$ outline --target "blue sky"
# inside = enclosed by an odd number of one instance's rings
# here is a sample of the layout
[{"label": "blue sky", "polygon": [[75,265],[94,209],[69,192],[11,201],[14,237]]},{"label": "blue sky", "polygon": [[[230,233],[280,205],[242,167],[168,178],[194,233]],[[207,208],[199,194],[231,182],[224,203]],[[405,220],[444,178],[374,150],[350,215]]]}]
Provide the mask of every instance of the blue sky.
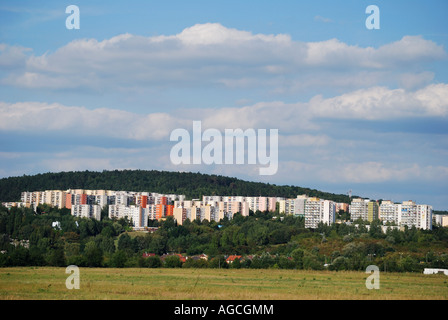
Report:
[{"label": "blue sky", "polygon": [[[448,210],[448,24],[446,17],[448,2],[444,1],[239,1],[82,1],[1,1],[0,6],[0,125],[0,177],[55,171],[119,169],[150,169],[215,173],[249,180],[309,187],[336,193],[347,193],[348,189],[358,196],[397,201],[410,200],[433,205],[436,210]],[[169,140],[170,132],[176,128],[191,130],[192,120],[201,120],[204,128],[279,129],[279,169],[275,176],[259,176],[257,166],[245,165],[172,165],[169,156],[173,143]],[[80,8],[80,30],[67,30],[65,8],[73,3]],[[380,30],[368,30],[365,26],[367,5],[376,4],[380,10]]]}]

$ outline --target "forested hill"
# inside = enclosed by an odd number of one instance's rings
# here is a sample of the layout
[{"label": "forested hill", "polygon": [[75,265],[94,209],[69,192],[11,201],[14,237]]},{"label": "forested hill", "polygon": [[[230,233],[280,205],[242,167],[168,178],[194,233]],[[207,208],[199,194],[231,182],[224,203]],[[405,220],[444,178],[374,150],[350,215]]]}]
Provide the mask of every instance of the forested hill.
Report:
[{"label": "forested hill", "polygon": [[333,194],[312,189],[293,186],[279,186],[274,184],[244,181],[236,178],[198,173],[136,170],[117,170],[113,171],[91,172],[93,171],[72,172],[47,173],[30,176],[11,177],[0,179],[0,201],[19,201],[21,192],[26,191],[65,190],[70,188],[77,189],[91,189],[124,191],[143,191],[170,194],[184,194],[189,199],[197,198],[201,200],[203,195],[215,195],[266,196],[273,196],[294,198],[298,195],[305,194],[339,202],[344,202],[348,203],[349,199],[347,195]]}]

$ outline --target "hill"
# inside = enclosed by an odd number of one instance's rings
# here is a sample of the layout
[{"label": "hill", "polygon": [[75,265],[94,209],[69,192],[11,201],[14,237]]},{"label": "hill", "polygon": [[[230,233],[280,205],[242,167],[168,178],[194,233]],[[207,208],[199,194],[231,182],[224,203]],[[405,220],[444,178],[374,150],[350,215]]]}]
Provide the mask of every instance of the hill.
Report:
[{"label": "hill", "polygon": [[133,170],[115,170],[99,172],[89,171],[47,173],[27,176],[0,178],[0,201],[19,201],[21,192],[26,191],[62,190],[70,188],[110,190],[143,191],[171,194],[183,194],[189,199],[200,198],[204,195],[215,195],[272,196],[294,198],[298,195],[304,194],[334,201],[348,203],[349,199],[348,195],[335,194],[312,189],[295,186],[279,186],[274,184],[244,181],[236,178],[198,173],[180,172]]}]

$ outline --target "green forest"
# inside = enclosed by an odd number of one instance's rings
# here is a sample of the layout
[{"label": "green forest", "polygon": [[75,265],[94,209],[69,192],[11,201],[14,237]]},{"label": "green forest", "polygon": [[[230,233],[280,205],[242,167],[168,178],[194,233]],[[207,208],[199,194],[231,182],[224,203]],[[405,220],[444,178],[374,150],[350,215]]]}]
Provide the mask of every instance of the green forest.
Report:
[{"label": "green forest", "polygon": [[[0,207],[0,266],[59,266],[76,265],[82,267],[98,267],[183,268],[264,268],[330,270],[364,270],[369,265],[375,265],[385,272],[422,272],[424,267],[448,268],[448,228],[435,227],[431,230],[406,229],[402,231],[393,229],[382,234],[379,221],[371,222],[369,230],[360,220],[358,226],[343,224],[321,225],[313,230],[304,228],[304,218],[265,212],[253,212],[247,217],[236,214],[232,220],[224,219],[219,222],[197,221],[186,220],[183,225],[178,225],[170,216],[164,221],[151,221],[153,227],[159,228],[154,232],[132,232],[129,221],[108,219],[106,206],[100,221],[72,216],[68,209],[59,209],[41,205],[36,213],[27,208],[10,208]],[[241,255],[242,259],[227,265],[225,258],[229,255]],[[190,257],[183,263],[177,255],[165,255],[174,253]],[[207,254],[208,260],[194,258],[198,254]],[[144,253],[152,253],[150,257],[144,257]]]},{"label": "green forest", "polygon": [[292,186],[278,186],[274,184],[244,181],[236,178],[198,173],[180,172],[133,170],[116,170],[112,171],[92,172],[94,171],[46,173],[30,176],[12,177],[0,179],[0,201],[7,202],[20,200],[21,191],[30,191],[59,190],[76,189],[121,190],[140,192],[153,192],[165,194],[183,194],[189,199],[200,198],[204,195],[247,196],[270,196],[294,198],[301,194],[335,201],[348,203],[350,198],[346,195],[340,195],[307,188]]}]

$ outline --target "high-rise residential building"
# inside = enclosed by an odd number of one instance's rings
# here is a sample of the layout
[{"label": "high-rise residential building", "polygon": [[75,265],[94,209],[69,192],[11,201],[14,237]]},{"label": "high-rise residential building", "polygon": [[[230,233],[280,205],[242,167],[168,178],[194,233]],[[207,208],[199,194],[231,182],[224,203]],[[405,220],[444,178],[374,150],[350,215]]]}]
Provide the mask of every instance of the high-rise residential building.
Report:
[{"label": "high-rise residential building", "polygon": [[432,229],[432,220],[433,211],[432,206],[428,205],[417,205],[417,225],[416,227],[421,229],[430,230]]},{"label": "high-rise residential building", "polygon": [[157,206],[153,204],[149,204],[146,206],[147,207],[142,209],[145,210],[145,214],[149,220],[157,220],[156,218],[157,212],[156,210]]},{"label": "high-rise residential building", "polygon": [[224,197],[220,196],[203,196],[202,198],[202,202],[205,204],[211,203],[215,203],[218,202],[223,201],[222,198]]},{"label": "high-rise residential building", "polygon": [[278,201],[279,203],[279,213],[283,213],[287,215],[302,216],[304,216],[305,208],[305,203],[308,198],[306,195],[298,195],[297,198],[289,199],[282,199]]},{"label": "high-rise residential building", "polygon": [[66,192],[65,191],[57,190],[49,190],[45,191],[45,199],[44,203],[51,205],[52,207],[63,208],[65,207],[66,196]]},{"label": "high-rise residential building", "polygon": [[130,205],[132,206],[119,205],[109,205],[109,219],[117,219],[126,218],[132,222],[134,228],[142,228],[147,227],[147,222],[148,218],[147,215],[147,211],[140,206]]},{"label": "high-rise residential building", "polygon": [[305,228],[317,228],[319,223],[322,222],[329,225],[335,222],[335,204],[333,201],[325,200],[314,197],[305,199],[304,213],[305,223]]},{"label": "high-rise residential building", "polygon": [[166,205],[161,203],[156,205],[156,220],[157,220],[168,217],[169,216],[173,216],[173,213],[174,205],[170,205],[168,204]]},{"label": "high-rise residential building", "polygon": [[201,217],[206,220],[211,221],[219,222],[219,211],[216,206],[207,205],[199,207],[201,208]]},{"label": "high-rise residential building", "polygon": [[409,228],[414,227],[422,229],[428,230],[432,229],[432,219],[433,211],[432,206],[428,205],[421,204],[417,204],[413,201],[404,201],[400,204],[396,204],[391,201],[383,201],[380,206],[380,218],[384,223],[391,222],[401,227],[407,226]]},{"label": "high-rise residential building", "polygon": [[316,228],[321,220],[321,207],[320,200],[321,199],[317,198],[312,197],[314,198],[309,198],[306,200],[304,216],[305,216],[305,228]]},{"label": "high-rise residential building", "polygon": [[298,216],[302,216],[302,218],[305,214],[305,208],[306,202],[308,198],[306,195],[298,195],[294,201],[294,210],[293,215]]},{"label": "high-rise residential building", "polygon": [[110,204],[110,198],[105,194],[98,194],[92,196],[92,203],[96,204],[102,207],[102,208],[109,204]]},{"label": "high-rise residential building", "polygon": [[448,227],[448,215],[439,214],[435,214],[433,215],[435,223],[443,227]]},{"label": "high-rise residential building", "polygon": [[337,213],[342,210],[342,211],[349,212],[349,204],[345,203],[335,203],[336,209],[336,211]]},{"label": "high-rise residential building", "polygon": [[70,209],[71,209],[73,201],[73,196],[72,194],[67,192],[66,195],[65,208]]},{"label": "high-rise residential building", "polygon": [[122,205],[126,206],[129,205],[129,201],[130,196],[127,192],[121,191],[115,193],[115,200],[114,204],[117,205]]},{"label": "high-rise residential building", "polygon": [[379,205],[377,201],[369,201],[368,204],[368,210],[367,217],[367,221],[372,222],[373,220],[377,220],[379,217]]},{"label": "high-rise residential building", "polygon": [[350,215],[350,219],[353,221],[360,219],[367,221],[368,219],[368,208],[369,200],[367,199],[356,198],[352,200],[352,201],[349,208]]},{"label": "high-rise residential building", "polygon": [[173,210],[173,215],[178,225],[182,225],[183,223],[187,218],[187,209],[183,207],[175,207]]},{"label": "high-rise residential building", "polygon": [[59,190],[47,190],[45,191],[23,192],[21,194],[21,201],[27,206],[36,208],[40,204],[47,204],[53,207],[64,208],[66,207],[66,192]]},{"label": "high-rise residential building", "polygon": [[101,220],[101,208],[99,205],[83,204],[77,204],[71,206],[71,215],[78,217],[84,218],[88,218],[92,219]]},{"label": "high-rise residential building", "polygon": [[400,226],[406,226],[410,228],[413,226],[417,226],[417,207],[414,201],[408,200],[410,201],[405,201],[400,205],[398,210],[399,214],[398,218],[398,222]]},{"label": "high-rise residential building", "polygon": [[379,219],[384,223],[389,222],[398,225],[398,205],[393,202],[389,200],[384,200],[379,207]]}]

